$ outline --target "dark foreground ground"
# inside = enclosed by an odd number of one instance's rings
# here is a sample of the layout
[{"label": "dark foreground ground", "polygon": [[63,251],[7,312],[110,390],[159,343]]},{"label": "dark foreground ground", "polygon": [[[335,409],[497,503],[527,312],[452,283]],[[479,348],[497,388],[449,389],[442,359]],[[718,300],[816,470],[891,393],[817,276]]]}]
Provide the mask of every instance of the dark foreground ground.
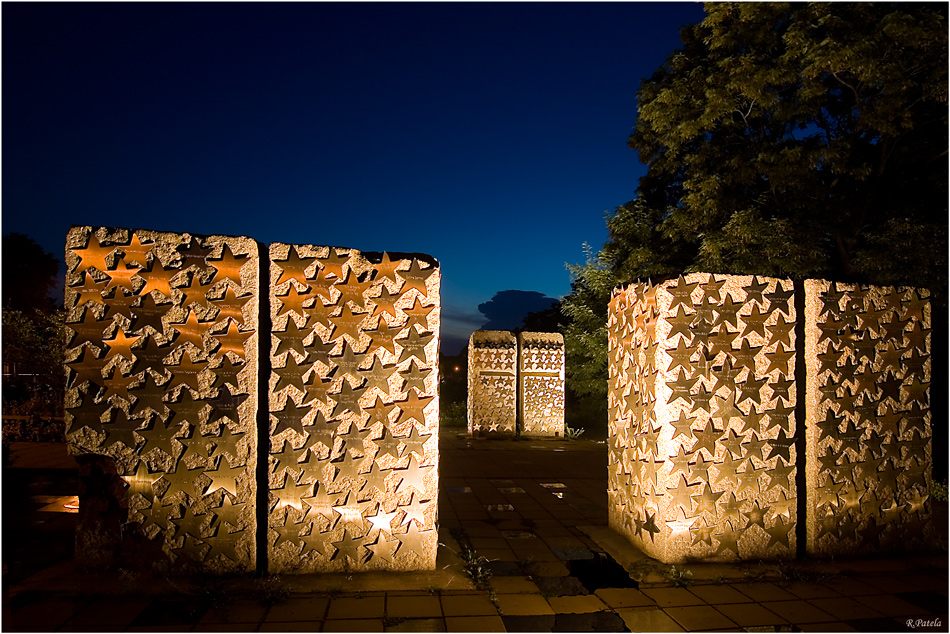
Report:
[{"label": "dark foreground ground", "polygon": [[[15,443],[11,445],[13,462],[3,473],[3,631],[513,631],[948,631],[947,504],[935,506],[940,539],[933,554],[787,563],[689,564],[689,585],[677,588],[669,568],[645,557],[607,527],[606,446],[598,441],[469,440],[453,431],[443,431],[440,448],[440,552],[436,572],[313,575],[214,579],[148,578],[133,573],[91,574],[77,572],[72,562],[72,533],[77,515],[63,511],[78,487],[73,464],[60,443]],[[475,590],[456,554],[463,543],[490,561],[480,568],[489,585]]]}]

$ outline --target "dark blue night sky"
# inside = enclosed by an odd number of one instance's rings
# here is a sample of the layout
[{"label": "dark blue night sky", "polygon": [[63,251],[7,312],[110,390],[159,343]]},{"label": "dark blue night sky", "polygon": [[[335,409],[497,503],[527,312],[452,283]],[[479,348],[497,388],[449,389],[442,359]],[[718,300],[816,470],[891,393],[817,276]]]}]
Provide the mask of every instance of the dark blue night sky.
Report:
[{"label": "dark blue night sky", "polygon": [[571,289],[565,263],[584,261],[583,242],[598,248],[607,239],[603,213],[631,199],[643,169],[625,143],[636,118],[636,89],[679,44],[678,27],[704,17],[698,3],[146,4],[3,3],[3,149],[2,231],[26,233],[59,258],[68,226],[82,224],[253,236],[256,240],[327,244],[375,251],[426,252],[440,260],[443,272],[443,349],[452,354],[487,318],[476,308],[502,290],[517,289],[558,297]]}]

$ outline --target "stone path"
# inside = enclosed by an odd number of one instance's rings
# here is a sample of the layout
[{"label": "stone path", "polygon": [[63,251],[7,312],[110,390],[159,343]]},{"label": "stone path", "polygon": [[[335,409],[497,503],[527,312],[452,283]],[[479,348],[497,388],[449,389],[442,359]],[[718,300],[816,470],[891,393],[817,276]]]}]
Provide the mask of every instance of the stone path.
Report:
[{"label": "stone path", "polygon": [[[3,631],[513,631],[948,631],[946,505],[937,505],[944,550],[935,554],[787,564],[749,562],[735,565],[689,564],[691,586],[676,587],[669,568],[647,559],[606,527],[606,447],[597,441],[470,440],[446,429],[440,443],[440,552],[436,572],[283,576],[263,579],[239,578],[170,579],[125,573],[93,574],[76,572],[68,555],[28,576],[8,571],[7,533],[13,521],[47,529],[42,537],[52,543],[70,539],[68,514],[43,511],[44,499],[33,499],[31,511],[12,515],[5,503]],[[60,446],[38,446],[15,450],[13,468],[5,470],[4,494],[10,477],[39,474],[48,484],[32,497],[71,495],[69,478],[52,478],[53,469],[70,466]],[[481,590],[474,587],[458,554],[468,551],[487,560],[468,568],[485,578]]]}]

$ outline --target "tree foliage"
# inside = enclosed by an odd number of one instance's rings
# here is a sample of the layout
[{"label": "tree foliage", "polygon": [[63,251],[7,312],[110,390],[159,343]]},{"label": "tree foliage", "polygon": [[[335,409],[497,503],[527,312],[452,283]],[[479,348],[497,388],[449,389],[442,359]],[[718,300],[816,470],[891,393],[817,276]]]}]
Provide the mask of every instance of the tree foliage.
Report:
[{"label": "tree foliage", "polygon": [[62,310],[47,314],[37,310],[31,315],[15,310],[5,308],[2,312],[2,354],[4,370],[3,383],[3,411],[8,414],[37,415],[46,417],[62,415],[66,380],[64,369],[66,333],[65,314]]},{"label": "tree foliage", "polygon": [[31,315],[35,309],[48,314],[53,308],[55,303],[49,296],[56,283],[56,278],[61,262],[45,250],[30,237],[17,233],[11,233],[2,236],[2,269],[3,307],[25,312]]},{"label": "tree foliage", "polygon": [[649,169],[637,188],[637,198],[616,210],[608,219],[609,241],[597,257],[574,269],[574,291],[562,304],[573,321],[566,331],[571,365],[589,365],[571,374],[593,391],[606,391],[604,320],[609,287],[638,279],[695,271],[750,273],[795,278],[816,277],[882,285],[901,284],[930,287],[938,314],[945,314],[947,274],[947,6],[938,4],[826,3],[716,3],[706,5],[706,19],[681,30],[682,45],[639,89],[636,127],[628,142]]}]

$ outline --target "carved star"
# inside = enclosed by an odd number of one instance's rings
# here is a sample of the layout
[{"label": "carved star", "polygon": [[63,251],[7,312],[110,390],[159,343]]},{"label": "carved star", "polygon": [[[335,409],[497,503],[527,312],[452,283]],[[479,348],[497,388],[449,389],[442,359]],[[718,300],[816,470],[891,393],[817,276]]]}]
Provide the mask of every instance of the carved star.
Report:
[{"label": "carved star", "polygon": [[678,368],[682,368],[687,371],[691,372],[691,358],[695,350],[688,345],[684,339],[680,339],[676,347],[664,351],[672,358],[667,370],[671,373]]},{"label": "carved star", "polygon": [[288,287],[286,292],[279,295],[275,294],[274,296],[279,305],[277,312],[278,316],[282,316],[286,313],[293,313],[302,317],[307,317],[309,311],[305,309],[304,304],[315,297],[311,292],[310,286],[306,286],[302,289],[298,289],[296,282],[292,282]]},{"label": "carved star", "polygon": [[108,267],[107,260],[118,247],[118,245],[102,245],[95,234],[90,234],[86,248],[75,248],[71,249],[80,259],[74,270],[81,271],[93,267],[104,272]]},{"label": "carved star", "polygon": [[437,307],[434,305],[428,306],[424,306],[420,300],[419,296],[416,296],[411,307],[402,310],[408,317],[406,322],[400,328],[411,327],[416,324],[424,330],[428,330],[429,314]]},{"label": "carved star", "polygon": [[370,313],[354,313],[348,304],[343,306],[339,315],[329,317],[334,327],[328,341],[335,341],[346,335],[352,340],[353,346],[358,344],[363,331],[363,325]]},{"label": "carved star", "polygon": [[402,413],[399,418],[399,423],[408,420],[415,420],[424,425],[425,425],[425,416],[424,411],[432,402],[434,397],[420,397],[416,392],[408,392],[406,400],[394,402],[401,409]]},{"label": "carved star", "polygon": [[186,385],[197,391],[200,391],[200,386],[199,375],[209,368],[207,360],[201,360],[195,361],[193,352],[189,350],[182,354],[178,364],[173,366],[167,366],[172,373],[172,381],[170,386]]},{"label": "carved star", "polygon": [[83,309],[83,317],[81,322],[77,323],[67,323],[66,325],[76,333],[76,336],[71,339],[69,343],[69,347],[76,347],[88,342],[99,348],[103,348],[102,341],[102,336],[106,328],[111,322],[105,321],[100,321],[89,307],[85,306]]},{"label": "carved star", "polygon": [[66,289],[75,296],[76,300],[73,308],[83,306],[91,302],[97,303],[102,305],[106,302],[103,298],[103,293],[109,284],[108,279],[98,283],[92,276],[83,271],[81,274],[83,281],[81,286],[68,288]]},{"label": "carved star", "polygon": [[232,465],[226,456],[221,456],[218,460],[213,469],[206,469],[204,474],[213,479],[207,490],[207,494],[213,492],[219,489],[223,489],[232,495],[237,496],[237,487],[236,482],[248,469],[245,464]]},{"label": "carved star", "polygon": [[691,496],[698,506],[697,512],[709,512],[715,517],[717,514],[717,503],[719,498],[723,496],[726,492],[714,492],[707,481],[704,488],[698,494]]},{"label": "carved star", "polygon": [[765,322],[771,314],[768,312],[762,313],[758,305],[753,305],[752,309],[749,315],[743,315],[742,318],[745,324],[745,328],[740,336],[744,337],[750,334],[757,334],[765,338]]},{"label": "carved star", "polygon": [[288,397],[285,401],[283,408],[277,411],[271,411],[270,415],[277,424],[274,430],[271,434],[272,437],[277,435],[288,429],[292,429],[302,436],[304,433],[302,422],[303,418],[309,413],[311,408],[308,406],[297,406],[293,399]]},{"label": "carved star", "polygon": [[181,268],[184,269],[194,265],[200,269],[205,267],[206,263],[206,258],[212,253],[212,248],[203,246],[197,237],[191,236],[188,242],[179,245],[176,249],[178,253]]},{"label": "carved star", "polygon": [[739,368],[744,367],[749,369],[750,372],[755,373],[755,358],[758,352],[762,350],[762,346],[752,347],[748,339],[743,339],[741,346],[738,350],[734,349],[730,351],[735,360],[734,367]]},{"label": "carved star", "polygon": [[345,253],[341,254],[339,249],[331,247],[328,251],[327,257],[317,258],[323,269],[324,274],[328,275],[333,275],[339,279],[343,279],[343,268],[348,265],[350,257],[350,253]]},{"label": "carved star", "polygon": [[410,328],[407,336],[394,341],[401,346],[402,350],[397,363],[401,363],[414,357],[418,359],[420,363],[425,364],[427,359],[425,348],[433,339],[432,333],[421,334],[413,328]]},{"label": "carved star", "polygon": [[425,392],[425,380],[432,371],[432,369],[426,368],[420,368],[416,359],[412,359],[406,369],[399,372],[400,376],[405,380],[400,390],[408,392],[409,389],[415,389],[421,394]]},{"label": "carved star", "polygon": [[342,383],[340,392],[328,395],[336,402],[330,418],[334,418],[348,411],[360,416],[362,412],[359,403],[360,399],[366,391],[365,387],[354,389],[345,379]]},{"label": "carved star", "polygon": [[386,350],[395,355],[394,339],[401,331],[404,327],[389,327],[388,323],[380,315],[376,327],[372,330],[365,331],[372,339],[371,347],[376,346],[378,350]]},{"label": "carved star", "polygon": [[339,304],[351,303],[360,308],[365,308],[365,301],[364,294],[370,285],[368,281],[360,280],[356,274],[351,269],[347,271],[346,277],[338,282],[335,287],[340,293]]},{"label": "carved star", "polygon": [[280,273],[278,278],[274,285],[276,287],[290,280],[301,281],[308,277],[306,272],[317,260],[313,257],[300,257],[297,247],[290,246],[286,258],[282,260],[272,260],[272,266],[276,267]]},{"label": "carved star", "polygon": [[379,558],[391,562],[396,549],[401,543],[398,539],[394,538],[390,539],[386,534],[380,532],[377,537],[376,542],[365,546],[373,553],[370,559]]},{"label": "carved star", "polygon": [[411,454],[407,468],[403,469],[397,469],[396,472],[401,478],[395,492],[398,493],[406,488],[413,488],[422,496],[426,496],[426,489],[424,481],[425,477],[435,467],[420,465],[415,456]]},{"label": "carved star", "polygon": [[686,282],[684,277],[680,275],[675,286],[672,286],[665,289],[673,297],[669,309],[672,312],[677,306],[682,305],[691,308],[694,303],[691,297],[693,290],[700,284],[697,282],[690,284]]},{"label": "carved star", "polygon": [[298,327],[295,319],[289,314],[286,324],[282,330],[272,330],[272,336],[276,337],[277,344],[272,355],[278,356],[291,350],[295,351],[302,356],[307,354],[304,344],[304,340],[312,333],[313,327],[307,327],[308,317],[304,319],[304,324],[303,328]]},{"label": "carved star", "polygon": [[381,261],[373,265],[377,273],[376,280],[390,280],[395,283],[401,283],[396,274],[398,266],[405,261],[400,259],[392,260],[387,252],[384,252]]},{"label": "carved star", "polygon": [[211,322],[199,322],[196,315],[190,307],[186,313],[185,321],[180,323],[172,322],[168,324],[178,333],[175,342],[176,346],[180,346],[189,343],[195,347],[198,351],[204,351],[203,337],[213,323]]},{"label": "carved star", "polygon": [[284,367],[271,369],[279,378],[273,390],[275,394],[279,393],[287,387],[294,387],[302,393],[305,391],[303,377],[311,370],[312,365],[305,360],[299,364],[292,354],[288,353],[286,356],[286,362]]},{"label": "carved star", "polygon": [[380,295],[367,298],[374,303],[374,307],[371,316],[378,316],[382,317],[384,313],[389,315],[394,318],[398,316],[400,310],[395,307],[396,302],[401,297],[401,293],[391,293],[385,285],[380,285]]},{"label": "carved star", "polygon": [[102,382],[105,388],[103,398],[108,399],[114,395],[120,396],[127,402],[131,402],[131,398],[128,392],[130,385],[138,381],[138,377],[134,375],[123,375],[118,366],[113,364],[110,374]]},{"label": "carved star", "polygon": [[408,270],[397,270],[396,274],[404,279],[405,283],[402,289],[403,293],[407,292],[412,289],[418,290],[422,296],[427,296],[428,292],[427,285],[427,280],[437,269],[433,266],[423,269],[420,265],[419,260],[414,258]]},{"label": "carved star", "polygon": [[[699,381],[699,377],[688,377],[684,369],[680,367],[678,376],[675,381],[667,381],[665,385],[670,389],[671,393],[666,403],[672,403],[679,399],[683,399],[690,402],[690,391],[695,384]],[[681,412],[681,415],[685,413]]]},{"label": "carved star", "polygon": [[777,544],[786,548],[790,548],[789,534],[793,527],[792,523],[785,523],[781,516],[775,517],[775,524],[765,529],[770,538],[766,548],[770,548],[773,544]]},{"label": "carved star", "polygon": [[735,531],[731,522],[725,522],[721,524],[722,528],[722,532],[715,535],[720,544],[714,554],[718,555],[728,551],[733,551],[738,557],[739,553],[739,548],[737,543],[741,535],[741,531]]}]

